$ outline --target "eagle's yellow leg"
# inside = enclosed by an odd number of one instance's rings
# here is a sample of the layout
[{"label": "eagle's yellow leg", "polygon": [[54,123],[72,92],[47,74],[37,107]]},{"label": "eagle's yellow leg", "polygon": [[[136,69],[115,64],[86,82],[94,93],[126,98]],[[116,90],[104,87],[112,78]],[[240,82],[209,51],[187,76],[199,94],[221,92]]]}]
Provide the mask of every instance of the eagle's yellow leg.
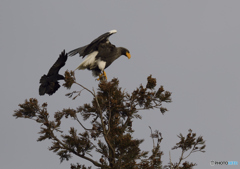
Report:
[{"label": "eagle's yellow leg", "polygon": [[97,80],[99,81],[103,75],[107,81],[107,76],[105,71],[103,71],[103,73],[99,75],[99,78]]},{"label": "eagle's yellow leg", "polygon": [[98,82],[103,74],[100,74],[98,79],[96,79]]},{"label": "eagle's yellow leg", "polygon": [[103,71],[103,74],[106,80],[107,80],[107,76],[105,71]]}]

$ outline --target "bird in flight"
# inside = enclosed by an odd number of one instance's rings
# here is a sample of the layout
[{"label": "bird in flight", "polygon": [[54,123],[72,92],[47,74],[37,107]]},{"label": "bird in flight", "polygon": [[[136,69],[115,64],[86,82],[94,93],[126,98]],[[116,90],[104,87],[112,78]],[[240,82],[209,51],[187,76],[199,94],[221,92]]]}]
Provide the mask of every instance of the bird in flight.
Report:
[{"label": "bird in flight", "polygon": [[124,55],[130,59],[131,57],[129,50],[123,47],[117,47],[114,45],[110,43],[109,38],[111,35],[117,32],[117,30],[112,30],[108,32],[103,34],[94,40],[89,44],[79,48],[73,50],[69,52],[68,53],[69,56],[73,56],[77,54],[79,54],[79,56],[83,58],[87,56],[83,61],[76,69],[80,70],[87,69],[92,71],[93,76],[98,76],[100,77],[96,80],[100,80],[103,75],[107,80],[107,76],[105,70],[108,67],[117,59],[122,55]]},{"label": "bird in flight", "polygon": [[44,95],[45,93],[49,95],[51,95],[56,92],[59,88],[60,86],[58,80],[64,80],[65,78],[64,76],[59,74],[59,70],[64,66],[67,60],[68,56],[65,52],[65,49],[59,56],[59,58],[57,60],[50,69],[47,75],[44,74],[41,78],[40,80],[39,95]]}]

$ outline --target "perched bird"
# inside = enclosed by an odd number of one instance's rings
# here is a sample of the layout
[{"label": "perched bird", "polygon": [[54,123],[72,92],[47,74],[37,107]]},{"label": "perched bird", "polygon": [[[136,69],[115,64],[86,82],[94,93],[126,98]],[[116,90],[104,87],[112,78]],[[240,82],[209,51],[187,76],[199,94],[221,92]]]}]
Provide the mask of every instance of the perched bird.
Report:
[{"label": "perched bird", "polygon": [[67,54],[65,54],[65,49],[59,56],[59,57],[52,67],[50,69],[47,75],[44,74],[41,78],[40,80],[39,95],[44,95],[45,93],[49,95],[51,95],[56,92],[59,88],[60,86],[58,80],[63,80],[66,78],[62,75],[58,74],[60,69],[64,66],[66,61],[67,61]]},{"label": "perched bird", "polygon": [[68,53],[69,56],[73,56],[79,53],[79,56],[84,58],[87,54],[87,56],[85,59],[76,69],[82,70],[83,69],[87,69],[92,71],[93,76],[99,76],[99,77],[98,81],[100,79],[102,75],[107,79],[105,69],[112,64],[112,62],[119,58],[122,54],[123,55],[127,56],[130,60],[131,56],[129,50],[123,47],[116,47],[115,45],[111,44],[108,37],[117,32],[116,30],[112,30],[108,32],[103,34],[94,40],[89,44],[79,48],[73,50],[69,52]]}]

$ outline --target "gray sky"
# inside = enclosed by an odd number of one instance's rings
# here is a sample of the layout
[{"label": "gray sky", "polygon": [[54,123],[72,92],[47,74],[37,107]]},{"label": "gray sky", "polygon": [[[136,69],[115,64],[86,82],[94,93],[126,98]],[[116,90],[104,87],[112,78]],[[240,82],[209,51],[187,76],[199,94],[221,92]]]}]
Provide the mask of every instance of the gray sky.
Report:
[{"label": "gray sky", "polygon": [[[76,1],[72,2],[55,0],[49,1],[36,1],[24,0],[18,1],[2,0],[0,8],[0,54],[2,59],[0,63],[1,91],[0,104],[2,112],[0,114],[0,133],[1,137],[0,152],[0,167],[4,169],[22,168],[27,169],[57,168],[61,169],[70,168],[70,163],[80,162],[85,164],[85,161],[74,158],[68,162],[60,163],[57,155],[47,149],[50,145],[50,141],[36,142],[40,125],[32,121],[23,119],[15,120],[12,116],[19,103],[23,103],[25,99],[37,98],[41,104],[46,101],[51,118],[55,111],[70,107],[75,108],[91,100],[91,95],[84,91],[80,97],[73,101],[64,96],[68,91],[62,87],[51,97],[38,95],[39,81],[40,77],[47,72],[63,49],[68,51],[87,44],[103,33],[116,28],[118,33],[110,37],[110,41],[117,46],[123,46],[130,50],[132,58],[121,57],[106,70],[109,80],[116,76],[120,81],[120,86],[130,92],[142,83],[145,85],[147,76],[151,74],[156,78],[159,86],[163,85],[165,89],[172,92],[172,103],[165,105],[169,110],[164,116],[157,110],[139,112],[144,118],[133,123],[136,132],[133,137],[146,139],[142,146],[143,151],[152,149],[149,126],[162,132],[163,140],[161,145],[164,152],[163,162],[167,165],[169,158],[168,153],[178,140],[178,133],[187,134],[187,130],[191,129],[207,141],[206,153],[195,153],[187,160],[198,164],[197,169],[210,168],[210,161],[240,161],[239,113],[240,109],[240,65],[239,50],[240,42],[239,1],[208,0],[194,1],[94,1]],[[91,89],[97,87],[97,83],[88,70],[76,72],[77,81]],[[68,59],[67,64],[59,73],[64,73],[65,69],[73,70],[81,63],[82,59],[77,56]],[[180,155],[180,151],[171,151],[173,161],[177,161]],[[64,125],[69,126],[75,125],[73,120],[67,119]],[[70,91],[81,89],[76,86]],[[218,168],[226,168],[226,166],[214,166]]]}]

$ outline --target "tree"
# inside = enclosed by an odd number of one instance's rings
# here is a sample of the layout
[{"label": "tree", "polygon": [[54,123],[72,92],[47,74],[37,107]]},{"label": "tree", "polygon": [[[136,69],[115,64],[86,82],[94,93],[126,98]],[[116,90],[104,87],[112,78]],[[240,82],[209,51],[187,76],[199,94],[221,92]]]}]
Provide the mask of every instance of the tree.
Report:
[{"label": "tree", "polygon": [[[92,91],[78,83],[77,83],[73,72],[65,71],[65,83],[62,85],[69,89],[74,84],[78,85],[83,89],[66,94],[70,98],[75,99],[80,96],[81,91],[86,90],[92,95],[93,99],[91,103],[82,105],[75,109],[68,108],[54,114],[54,120],[49,119],[50,116],[47,110],[47,103],[44,103],[40,106],[37,99],[32,98],[19,105],[20,109],[16,110],[13,116],[17,118],[25,118],[33,120],[41,124],[40,135],[37,141],[42,141],[46,139],[52,140],[52,144],[49,150],[55,152],[60,157],[60,161],[69,160],[74,155],[91,162],[96,167],[103,169],[154,169],[159,168],[190,169],[197,164],[184,161],[191,153],[198,152],[204,152],[206,146],[202,136],[196,137],[196,133],[192,133],[191,129],[185,138],[182,134],[177,135],[181,140],[171,149],[181,149],[182,153],[178,162],[172,164],[171,159],[167,166],[163,166],[161,158],[163,153],[160,149],[160,144],[163,138],[161,133],[157,130],[153,132],[150,126],[152,142],[156,141],[156,146],[154,145],[149,156],[147,151],[142,151],[139,147],[144,139],[137,139],[132,137],[133,130],[132,125],[134,119],[141,119],[139,111],[144,110],[159,109],[162,114],[166,113],[167,109],[161,104],[171,102],[171,93],[167,91],[161,86],[155,90],[157,83],[155,78],[150,75],[147,79],[147,83],[145,87],[141,85],[130,94],[124,91],[119,85],[119,81],[115,78],[108,82],[105,79],[100,81],[96,93],[94,89]],[[71,127],[68,134],[64,133],[61,129],[61,123],[63,119],[70,117],[76,121],[81,128],[82,132],[79,132],[76,128]],[[91,169],[83,164],[71,164],[71,169]],[[92,127],[88,129],[81,123],[80,116],[84,121],[88,120]],[[100,159],[94,159],[92,153],[94,150],[101,155]]]}]

